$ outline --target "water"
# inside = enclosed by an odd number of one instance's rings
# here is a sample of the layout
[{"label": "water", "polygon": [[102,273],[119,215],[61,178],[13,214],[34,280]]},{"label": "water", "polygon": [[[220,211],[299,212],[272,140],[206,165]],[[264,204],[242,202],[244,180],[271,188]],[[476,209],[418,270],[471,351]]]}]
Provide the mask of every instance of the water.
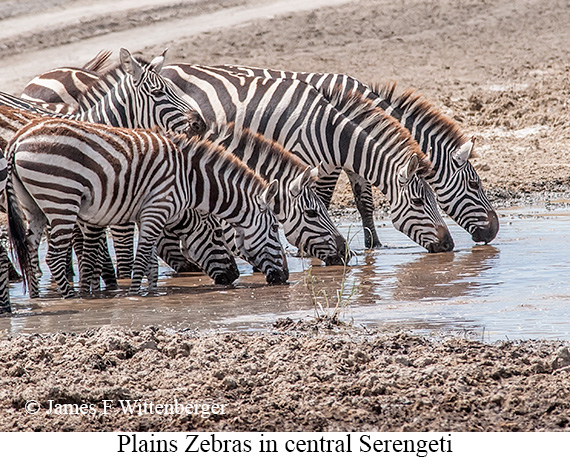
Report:
[{"label": "water", "polygon": [[[499,210],[501,226],[498,236],[491,245],[475,245],[466,232],[448,220],[456,245],[453,253],[429,254],[394,229],[388,221],[380,220],[377,225],[384,247],[374,252],[358,251],[363,244],[358,222],[342,220],[339,226],[351,239],[351,247],[356,250],[357,258],[349,268],[313,266],[306,260],[289,256],[290,284],[282,286],[267,286],[261,273],[253,273],[246,263],[239,264],[242,275],[234,287],[215,286],[208,277],[194,273],[172,278],[167,267],[162,267],[158,296],[130,297],[123,294],[102,295],[98,298],[65,300],[59,299],[47,274],[43,279],[44,298],[32,300],[26,298],[19,283],[11,286],[15,315],[0,318],[0,332],[21,333],[39,333],[59,331],[78,332],[103,325],[116,325],[137,328],[147,325],[156,325],[169,328],[225,331],[238,330],[255,331],[268,329],[276,319],[286,317],[295,319],[315,316],[316,312],[331,313],[338,302],[336,292],[345,284],[341,319],[358,325],[389,330],[402,329],[426,334],[437,333],[466,335],[486,341],[505,339],[570,339],[570,213],[567,209],[547,210],[543,207]],[[128,280],[120,284],[128,288]],[[312,292],[306,283],[313,283]]]}]

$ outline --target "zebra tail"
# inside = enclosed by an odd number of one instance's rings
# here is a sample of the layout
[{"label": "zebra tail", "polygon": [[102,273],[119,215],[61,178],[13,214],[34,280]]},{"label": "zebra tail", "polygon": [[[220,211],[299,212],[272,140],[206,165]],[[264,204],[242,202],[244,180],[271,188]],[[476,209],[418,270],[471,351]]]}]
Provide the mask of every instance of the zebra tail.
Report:
[{"label": "zebra tail", "polygon": [[31,273],[31,264],[30,255],[27,244],[27,231],[23,213],[14,190],[12,179],[9,177],[6,184],[6,200],[8,219],[8,230],[11,247],[14,253],[22,274],[25,290],[29,281],[29,276]]}]

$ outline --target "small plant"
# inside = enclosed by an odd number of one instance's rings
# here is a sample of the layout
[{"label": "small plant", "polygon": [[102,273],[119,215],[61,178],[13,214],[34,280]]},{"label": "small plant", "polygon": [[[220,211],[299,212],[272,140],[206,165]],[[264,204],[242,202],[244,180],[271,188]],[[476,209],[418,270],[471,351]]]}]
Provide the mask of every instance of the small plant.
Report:
[{"label": "small plant", "polygon": [[340,285],[333,294],[329,293],[326,288],[320,286],[321,280],[313,274],[312,265],[307,269],[304,280],[305,284],[308,289],[310,294],[310,298],[315,310],[316,318],[320,320],[327,320],[337,324],[341,323],[340,315],[345,313],[352,299],[358,290],[355,278],[349,285],[348,276],[348,264],[352,253],[349,248],[350,234],[350,229],[346,244],[346,256],[344,260],[342,278],[341,276]]}]

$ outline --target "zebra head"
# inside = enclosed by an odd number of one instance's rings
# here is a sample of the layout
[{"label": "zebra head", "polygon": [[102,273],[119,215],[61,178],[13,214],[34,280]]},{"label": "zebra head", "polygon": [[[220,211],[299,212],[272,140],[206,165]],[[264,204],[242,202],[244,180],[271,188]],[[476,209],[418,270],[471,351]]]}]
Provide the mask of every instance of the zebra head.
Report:
[{"label": "zebra head", "polygon": [[445,252],[453,250],[454,242],[438,210],[436,199],[431,189],[420,175],[420,161],[417,155],[412,154],[398,171],[396,180],[397,195],[391,207],[392,221],[394,226],[430,252]]},{"label": "zebra head", "polygon": [[328,265],[341,265],[350,258],[350,252],[347,248],[347,243],[332,221],[323,202],[315,193],[314,184],[319,172],[319,166],[313,168],[307,167],[305,171],[291,182],[286,192],[288,204],[286,210],[287,214],[281,221],[287,240],[292,244],[300,249],[304,254],[321,259]]},{"label": "zebra head", "polygon": [[227,244],[224,233],[219,220],[211,214],[191,209],[187,209],[176,223],[165,229],[165,236],[172,232],[179,241],[176,245],[187,259],[194,262],[212,278],[216,284],[232,284],[239,276],[239,271],[233,254]]},{"label": "zebra head", "polygon": [[259,194],[253,199],[250,216],[242,224],[234,225],[235,233],[235,244],[242,256],[250,263],[264,274],[269,284],[284,284],[288,279],[289,273],[285,254],[280,243],[277,220],[271,208],[275,196],[278,191],[278,181],[274,180]]},{"label": "zebra head", "polygon": [[473,241],[487,243],[494,239],[499,229],[499,222],[497,214],[493,208],[483,188],[481,180],[468,158],[473,157],[474,140],[468,140],[449,154],[440,154],[441,158],[446,158],[448,163],[441,168],[445,170],[445,176],[436,176],[432,184],[437,193],[438,203],[445,212],[462,227],[471,234]]},{"label": "zebra head", "polygon": [[202,118],[183,98],[180,91],[169,81],[158,74],[164,63],[165,51],[149,63],[140,62],[132,56],[128,50],[121,48],[120,53],[121,66],[130,78],[133,92],[136,106],[144,107],[144,109],[136,109],[132,111],[138,115],[138,127],[145,128],[152,128],[157,126],[166,131],[171,131],[179,133],[185,133],[190,136],[195,135],[202,135],[206,130],[206,124]]}]

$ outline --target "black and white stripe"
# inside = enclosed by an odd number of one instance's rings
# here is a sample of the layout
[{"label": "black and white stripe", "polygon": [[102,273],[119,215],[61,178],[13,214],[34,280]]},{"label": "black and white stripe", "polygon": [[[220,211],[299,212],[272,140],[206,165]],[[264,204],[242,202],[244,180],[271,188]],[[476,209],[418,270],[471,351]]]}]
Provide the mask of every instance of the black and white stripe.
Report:
[{"label": "black and white stripe", "polygon": [[[157,126],[165,131],[182,132],[190,134],[202,134],[205,130],[205,125],[202,119],[181,96],[179,90],[158,74],[164,63],[164,53],[153,59],[150,63],[135,58],[125,49],[120,50],[120,65],[107,71],[104,76],[95,78],[95,71],[88,70],[83,73],[84,86],[78,86],[81,70],[59,71],[57,77],[67,77],[65,84],[59,86],[55,85],[48,91],[36,81],[30,87],[30,92],[34,91],[35,96],[28,95],[28,98],[40,99],[44,97],[48,99],[47,109],[53,107],[52,103],[61,104],[73,99],[78,111],[67,115],[68,118],[105,124],[119,127],[140,128],[153,128]],[[123,242],[116,243],[119,277],[130,277],[133,258],[132,242],[135,226],[129,225],[125,227],[115,227],[111,229],[115,237],[127,239],[127,247]],[[53,115],[53,112],[41,109],[7,94],[0,94],[0,103],[19,108],[31,110],[43,115]],[[89,66],[97,70],[104,66],[108,54],[102,54]],[[56,92],[61,99],[54,99]]]},{"label": "black and white stripe", "polygon": [[185,93],[189,102],[206,120],[221,125],[233,121],[238,128],[246,127],[280,143],[307,164],[313,166],[322,165],[322,173],[326,175],[340,167],[379,187],[390,201],[393,225],[429,251],[451,250],[454,246],[450,235],[438,211],[431,191],[422,178],[430,175],[428,161],[405,129],[385,114],[377,114],[375,128],[378,134],[373,137],[358,125],[342,115],[326,98],[310,85],[297,80],[254,78],[208,67],[185,64],[166,65],[161,72]]}]

